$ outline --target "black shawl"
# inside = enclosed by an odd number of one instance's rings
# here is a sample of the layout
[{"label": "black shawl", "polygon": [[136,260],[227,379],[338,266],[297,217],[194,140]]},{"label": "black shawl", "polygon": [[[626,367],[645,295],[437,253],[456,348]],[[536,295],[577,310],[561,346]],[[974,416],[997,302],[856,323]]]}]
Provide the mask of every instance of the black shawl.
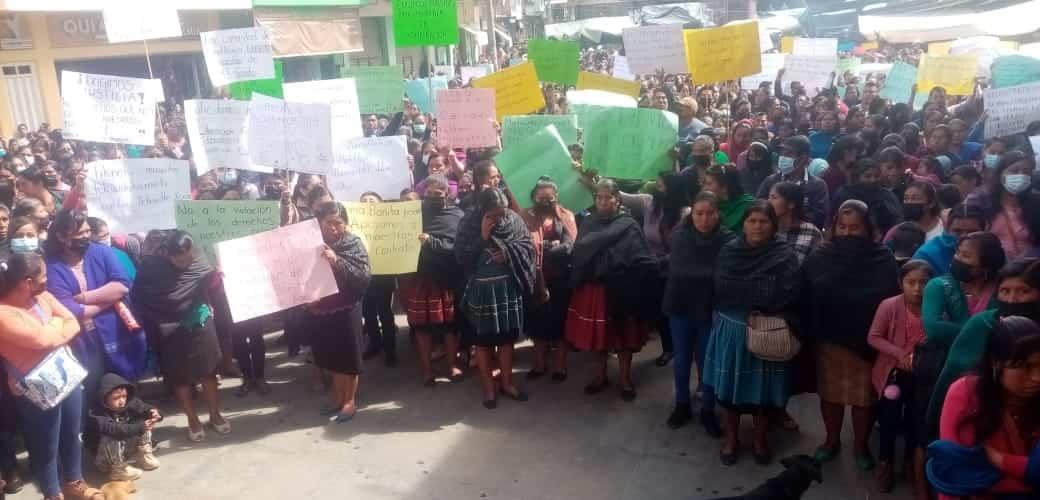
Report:
[{"label": "black shawl", "polygon": [[623,210],[611,216],[590,215],[584,219],[580,228],[578,238],[573,247],[571,283],[573,288],[586,283],[602,283],[607,289],[608,311],[617,316],[627,312],[647,318],[653,317],[660,310],[653,293],[647,293],[659,279],[657,260],[650,249],[638,222]]},{"label": "black shawl", "polygon": [[879,232],[884,235],[893,227],[903,221],[902,205],[893,192],[888,190],[877,184],[869,183],[857,183],[842,187],[837,193],[831,206],[835,209],[847,200],[856,199],[864,202],[869,208],[870,215],[878,227]]},{"label": "black shawl", "polygon": [[204,257],[197,256],[187,270],[178,269],[167,257],[156,255],[147,255],[143,257],[134,282],[132,298],[137,309],[147,320],[157,323],[176,323],[181,321],[184,315],[195,305],[204,300],[214,269],[209,266]]},{"label": "black shawl", "polygon": [[511,210],[506,209],[503,216],[491,231],[490,238],[487,242],[482,238],[481,228],[484,212],[474,208],[464,216],[460,222],[454,248],[456,259],[469,274],[479,265],[483,252],[495,246],[505,253],[510,271],[525,297],[529,297],[533,294],[536,278],[535,251],[529,231],[520,216]]},{"label": "black shawl", "polygon": [[743,312],[758,311],[768,314],[784,313],[797,297],[799,286],[799,262],[794,250],[786,243],[774,239],[760,246],[750,247],[744,238],[737,238],[724,245],[718,256],[715,277],[715,287],[717,310],[727,312]]},{"label": "black shawl", "polygon": [[664,294],[662,310],[667,315],[687,315],[689,320],[703,323],[709,322],[714,308],[714,295],[713,280],[717,258],[723,246],[737,237],[734,233],[720,225],[714,232],[707,234],[699,232],[694,226],[689,218],[685,218],[673,236],[671,244],[671,264]]},{"label": "black shawl", "polygon": [[341,295],[346,303],[355,304],[362,299],[371,279],[371,271],[368,254],[360,238],[352,233],[347,233],[337,242],[329,246],[337,256],[336,263],[331,266]]},{"label": "black shawl", "polygon": [[867,343],[867,336],[877,308],[881,301],[900,293],[898,282],[898,266],[890,251],[884,246],[866,238],[846,237],[822,245],[806,259],[803,269],[804,292],[803,322],[807,333],[816,339],[846,347],[865,359],[873,359],[874,351]]},{"label": "black shawl", "polygon": [[418,264],[418,273],[424,275],[432,277],[441,288],[453,289],[459,283],[462,272],[453,252],[460,223],[464,215],[463,211],[453,204],[440,209],[432,209],[424,204],[422,214],[423,233],[429,234],[429,238],[422,246]]}]

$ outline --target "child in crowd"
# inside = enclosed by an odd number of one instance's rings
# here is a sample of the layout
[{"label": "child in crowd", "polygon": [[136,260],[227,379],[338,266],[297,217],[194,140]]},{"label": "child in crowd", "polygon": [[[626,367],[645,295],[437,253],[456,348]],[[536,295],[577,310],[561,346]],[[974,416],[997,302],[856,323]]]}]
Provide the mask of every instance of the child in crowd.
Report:
[{"label": "child in crowd", "polygon": [[[156,407],[147,404],[135,396],[135,386],[116,374],[108,373],[102,377],[97,404],[89,411],[88,422],[88,440],[92,438],[96,439],[96,464],[101,471],[108,474],[110,479],[116,481],[139,480],[143,470],[153,470],[159,467],[159,462],[154,455],[151,444],[151,432],[155,424],[163,419]],[[129,465],[129,461],[136,461],[137,467]]]}]

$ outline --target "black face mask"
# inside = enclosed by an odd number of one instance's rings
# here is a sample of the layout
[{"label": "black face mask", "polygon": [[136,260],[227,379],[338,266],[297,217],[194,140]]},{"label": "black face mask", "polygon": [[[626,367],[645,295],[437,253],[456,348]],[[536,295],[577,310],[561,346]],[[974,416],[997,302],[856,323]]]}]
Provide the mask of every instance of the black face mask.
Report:
[{"label": "black face mask", "polygon": [[692,165],[699,168],[705,168],[711,165],[711,156],[692,155],[691,158]]},{"label": "black face mask", "polygon": [[1033,301],[1021,303],[1011,303],[997,300],[997,308],[998,316],[1002,317],[1015,316],[1023,316],[1034,320],[1040,317],[1040,303]]},{"label": "black face mask", "polygon": [[265,195],[266,199],[271,200],[277,200],[281,198],[282,194],[282,190],[275,186],[267,186],[265,189]]},{"label": "black face mask", "polygon": [[86,252],[90,244],[89,238],[76,238],[69,241],[69,248],[73,251],[81,254]]},{"label": "black face mask", "polygon": [[950,271],[951,276],[958,281],[966,283],[974,281],[975,277],[975,273],[972,267],[958,260],[954,259],[951,264]]},{"label": "black face mask", "polygon": [[535,207],[538,211],[543,212],[551,212],[554,210],[556,203],[551,200],[540,200],[535,203]]},{"label": "black face mask", "polygon": [[923,203],[904,203],[903,206],[904,219],[910,221],[915,221],[921,218],[924,214],[924,209],[925,207]]},{"label": "black face mask", "polygon": [[446,206],[447,202],[446,198],[440,197],[432,197],[423,199],[423,204],[430,209],[435,210],[443,210]]},{"label": "black face mask", "polygon": [[44,177],[43,182],[44,186],[48,188],[53,188],[57,186],[59,182],[58,178],[56,177]]}]

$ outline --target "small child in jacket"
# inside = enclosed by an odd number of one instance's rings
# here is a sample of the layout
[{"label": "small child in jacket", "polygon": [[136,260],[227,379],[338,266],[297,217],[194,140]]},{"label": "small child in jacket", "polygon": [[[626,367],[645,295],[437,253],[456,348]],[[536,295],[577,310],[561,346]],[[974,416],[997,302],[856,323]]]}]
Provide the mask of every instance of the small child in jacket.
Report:
[{"label": "small child in jacket", "polygon": [[[147,404],[135,396],[135,386],[116,374],[108,373],[102,377],[99,393],[99,399],[89,413],[87,435],[96,441],[96,463],[100,471],[108,474],[112,481],[131,481],[140,478],[142,470],[153,470],[159,467],[159,462],[154,456],[151,444],[151,432],[155,424],[163,419],[155,407]],[[137,468],[128,464],[135,460]]]}]

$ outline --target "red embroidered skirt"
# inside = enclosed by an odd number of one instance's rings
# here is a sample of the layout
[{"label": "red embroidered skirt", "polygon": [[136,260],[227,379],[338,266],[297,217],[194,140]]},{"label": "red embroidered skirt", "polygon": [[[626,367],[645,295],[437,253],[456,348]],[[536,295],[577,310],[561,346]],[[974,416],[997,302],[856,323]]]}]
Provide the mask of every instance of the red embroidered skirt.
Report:
[{"label": "red embroidered skirt", "polygon": [[417,327],[425,327],[452,324],[455,319],[455,313],[454,292],[449,289],[442,289],[433,279],[422,276],[414,276],[407,279],[399,279],[399,291],[405,300],[407,318],[410,326]]},{"label": "red embroidered skirt", "polygon": [[573,293],[567,313],[565,328],[566,339],[579,350],[597,352],[640,351],[648,339],[649,325],[630,314],[619,318],[609,316],[607,309],[606,287],[599,284],[584,284],[577,288]]}]

